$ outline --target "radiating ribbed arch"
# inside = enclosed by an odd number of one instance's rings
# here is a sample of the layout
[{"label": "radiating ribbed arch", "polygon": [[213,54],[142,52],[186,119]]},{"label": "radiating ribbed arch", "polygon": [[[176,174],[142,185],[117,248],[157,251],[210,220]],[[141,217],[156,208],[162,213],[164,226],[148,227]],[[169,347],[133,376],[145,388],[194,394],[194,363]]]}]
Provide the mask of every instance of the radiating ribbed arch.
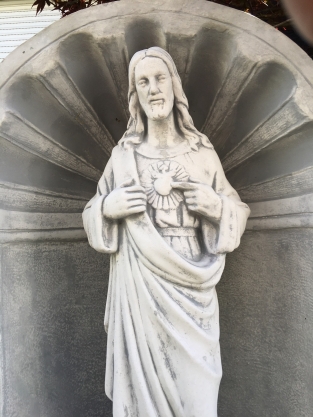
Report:
[{"label": "radiating ribbed arch", "polygon": [[[243,198],[250,202],[265,201],[312,192],[308,182],[311,177],[311,136],[312,110],[301,97],[313,89],[288,56],[289,46],[284,46],[283,54],[260,38],[236,26],[236,22],[226,23],[221,19],[200,16],[191,20],[188,13],[164,13],[146,12],[143,6],[140,14],[128,14],[122,20],[119,15],[108,20],[99,20],[94,7],[88,13],[94,18],[90,24],[82,20],[80,26],[67,31],[21,67],[2,90],[1,127],[1,139],[7,159],[3,164],[2,190],[9,190],[12,181],[10,203],[2,203],[3,207],[19,204],[18,196],[33,192],[36,197],[29,205],[35,210],[48,210],[47,203],[53,201],[53,210],[60,208],[61,212],[76,211],[92,193],[114,147],[125,131],[129,115],[127,98],[129,61],[136,51],[154,46],[162,47],[170,53],[176,63],[190,107],[190,113],[196,126],[209,137],[221,159],[228,178]],[[13,173],[9,166],[20,160],[20,166]],[[28,159],[29,175],[23,175]],[[120,8],[118,2],[113,7]]]}]

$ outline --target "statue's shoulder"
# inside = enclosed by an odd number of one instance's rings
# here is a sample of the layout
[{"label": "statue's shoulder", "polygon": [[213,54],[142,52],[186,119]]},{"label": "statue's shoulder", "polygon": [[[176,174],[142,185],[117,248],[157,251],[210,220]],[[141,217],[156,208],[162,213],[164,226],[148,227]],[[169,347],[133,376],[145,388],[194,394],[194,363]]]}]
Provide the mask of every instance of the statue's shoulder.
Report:
[{"label": "statue's shoulder", "polygon": [[209,167],[210,171],[214,171],[218,173],[218,175],[225,175],[224,169],[219,156],[212,145],[210,148],[208,148],[202,145],[199,149],[199,164],[202,164],[203,167]]},{"label": "statue's shoulder", "polygon": [[194,158],[193,158],[199,166],[205,167],[203,168],[206,169],[210,166],[210,170],[220,170],[222,166],[221,163],[220,159],[212,144],[209,147],[202,144],[198,147],[198,152],[195,152]]},{"label": "statue's shoulder", "polygon": [[118,145],[114,146],[111,152],[111,156],[109,160],[112,164],[112,159],[118,154],[119,150],[120,147],[121,149],[122,145],[116,144]]},{"label": "statue's shoulder", "polygon": [[213,145],[210,142],[207,144],[200,143],[198,146],[198,154],[201,159],[204,158],[204,159],[207,158],[212,159],[210,158],[215,158],[215,155],[217,155]]},{"label": "statue's shoulder", "polygon": [[134,145],[130,142],[123,141],[125,142],[118,141],[120,142],[112,149],[111,156],[111,158],[110,158],[114,166],[114,162],[117,160],[121,163],[131,157],[134,153]]}]

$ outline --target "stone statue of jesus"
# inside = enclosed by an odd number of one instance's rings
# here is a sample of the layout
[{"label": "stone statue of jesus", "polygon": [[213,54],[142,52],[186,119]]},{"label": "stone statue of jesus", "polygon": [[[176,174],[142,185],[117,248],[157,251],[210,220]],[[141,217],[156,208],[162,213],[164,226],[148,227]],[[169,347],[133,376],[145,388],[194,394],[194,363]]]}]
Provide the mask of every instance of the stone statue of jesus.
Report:
[{"label": "stone statue of jesus", "polygon": [[216,417],[218,393],[222,372],[219,342],[219,312],[215,286],[220,280],[225,264],[225,254],[238,247],[250,211],[226,179],[220,160],[208,138],[196,129],[188,111],[188,103],[175,65],[170,55],[158,46],[135,53],[129,65],[129,105],[130,117],[126,133],[115,148],[99,182],[96,194],[87,205],[83,214],[84,225],[91,246],[98,251],[111,254],[110,282],[105,317],[105,327],[108,333],[106,378],[105,385],[106,394],[113,402],[113,417]]}]

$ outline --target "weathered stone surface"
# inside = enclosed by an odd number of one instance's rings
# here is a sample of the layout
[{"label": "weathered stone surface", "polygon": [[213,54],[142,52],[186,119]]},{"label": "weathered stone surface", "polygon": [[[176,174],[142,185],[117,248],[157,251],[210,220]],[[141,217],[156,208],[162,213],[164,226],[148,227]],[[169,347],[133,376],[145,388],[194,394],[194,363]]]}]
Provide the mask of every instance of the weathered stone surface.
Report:
[{"label": "weathered stone surface", "polygon": [[[218,289],[222,307],[222,351],[225,372],[220,397],[220,417],[310,416],[313,408],[312,388],[312,331],[307,331],[308,319],[301,327],[301,312],[312,312],[311,298],[297,295],[313,293],[312,273],[308,261],[311,257],[312,243],[308,236],[313,223],[312,61],[294,44],[277,31],[251,16],[205,1],[120,1],[77,13],[54,24],[16,50],[0,66],[0,213],[2,252],[1,285],[11,282],[7,270],[28,270],[26,257],[32,259],[31,248],[42,246],[46,257],[55,246],[60,245],[60,256],[52,255],[50,266],[36,270],[45,300],[51,299],[48,283],[55,271],[53,260],[67,256],[67,263],[60,263],[60,274],[70,283],[76,275],[75,256],[93,264],[94,275],[84,275],[87,284],[92,278],[104,302],[104,288],[100,278],[108,275],[86,244],[84,252],[81,239],[85,239],[81,221],[81,210],[92,195],[112,148],[126,129],[127,113],[127,65],[134,52],[155,45],[162,47],[172,55],[182,79],[196,127],[208,135],[221,159],[229,180],[252,210],[243,247],[230,256],[224,279]],[[66,376],[59,373],[58,386],[51,397],[44,385],[37,386],[36,372],[47,381],[51,375],[37,357],[45,353],[45,328],[29,346],[36,354],[29,358],[27,349],[23,350],[14,313],[16,307],[9,295],[13,288],[9,288],[2,307],[13,322],[3,329],[2,339],[4,372],[1,380],[4,416],[37,417],[72,416],[103,415],[105,407],[94,398],[87,407],[84,397],[98,391],[103,358],[91,363],[84,348],[70,355]],[[88,324],[92,317],[102,319],[102,311],[71,308],[72,321],[65,332],[62,322],[62,299],[57,305],[54,334],[61,332],[65,339],[63,346],[72,346],[75,329],[83,310]],[[27,320],[34,327],[41,311],[32,298],[34,274],[24,273],[23,280],[31,295],[24,294],[29,314]],[[87,387],[85,379],[76,380],[78,391],[70,389],[63,396],[64,376],[73,388],[77,362],[97,376]],[[98,355],[104,335],[100,327],[88,339]],[[61,348],[50,353],[54,362],[63,353]],[[63,290],[72,301],[73,291],[71,285]],[[20,361],[8,362],[18,350]],[[256,331],[257,322],[261,324],[263,338]],[[8,256],[14,250],[16,267]],[[94,294],[93,304],[99,306],[98,294]],[[28,374],[23,371],[22,362],[28,363]],[[24,408],[25,392],[30,394],[27,398],[28,406]],[[15,378],[21,366],[19,383]],[[250,368],[250,357],[256,364]]]},{"label": "weathered stone surface", "polygon": [[103,319],[107,286],[105,278],[109,271],[108,258],[102,256],[89,248],[87,242],[41,242],[26,243],[22,242],[1,247],[1,257],[2,303],[1,307],[3,367],[3,416],[36,417],[83,416],[102,417],[111,415],[111,402],[106,400],[103,388],[105,361],[105,346],[106,338],[103,329]]},{"label": "weathered stone surface", "polygon": [[223,278],[217,288],[220,306],[221,334],[221,352],[224,372],[220,390],[220,417],[261,417],[302,416],[308,417],[312,414],[313,394],[312,388],[313,380],[312,366],[313,362],[313,303],[312,288],[313,266],[312,251],[313,229],[290,228],[285,230],[271,230],[252,232],[247,232],[242,239],[240,248],[228,256]]}]

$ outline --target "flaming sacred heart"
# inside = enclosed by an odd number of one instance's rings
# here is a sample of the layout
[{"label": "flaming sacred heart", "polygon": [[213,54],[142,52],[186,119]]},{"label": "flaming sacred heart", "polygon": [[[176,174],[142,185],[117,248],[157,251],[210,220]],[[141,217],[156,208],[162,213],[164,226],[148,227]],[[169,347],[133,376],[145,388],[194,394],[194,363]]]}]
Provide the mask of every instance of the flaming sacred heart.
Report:
[{"label": "flaming sacred heart", "polygon": [[154,187],[157,193],[163,196],[169,195],[171,191],[172,188],[171,183],[173,181],[173,177],[171,172],[169,173],[165,173],[154,182]]},{"label": "flaming sacred heart", "polygon": [[189,176],[184,167],[175,161],[170,161],[167,160],[163,161],[159,161],[151,165],[142,173],[141,180],[142,184],[146,191],[148,203],[157,209],[162,209],[166,210],[171,209],[175,209],[183,199],[183,196],[181,192],[172,188],[171,183],[175,181],[188,181]]}]

